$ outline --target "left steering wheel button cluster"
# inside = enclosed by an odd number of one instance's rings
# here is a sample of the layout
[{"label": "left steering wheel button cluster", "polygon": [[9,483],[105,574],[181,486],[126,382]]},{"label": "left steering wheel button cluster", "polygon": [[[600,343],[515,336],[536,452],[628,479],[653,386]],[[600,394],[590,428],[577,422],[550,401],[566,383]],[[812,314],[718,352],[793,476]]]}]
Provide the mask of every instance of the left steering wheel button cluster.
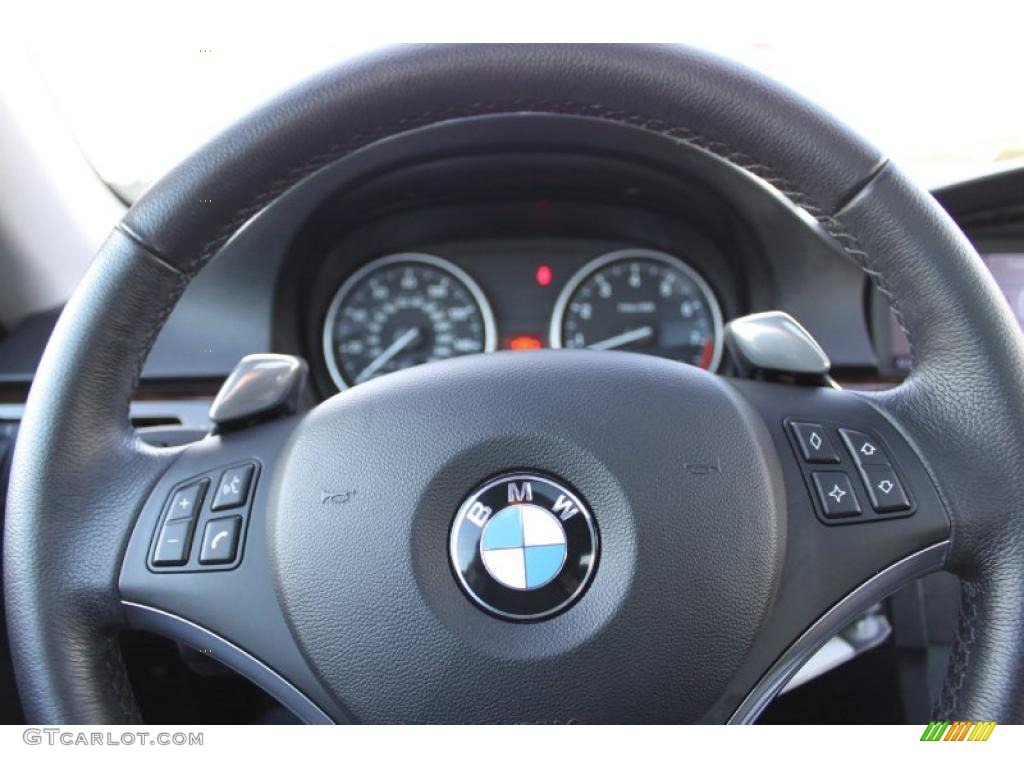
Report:
[{"label": "left steering wheel button cluster", "polygon": [[[168,494],[150,550],[150,566],[162,572],[180,572],[218,570],[235,567],[242,558],[246,526],[259,474],[259,465],[254,461],[247,461],[185,480],[174,487]],[[219,478],[213,492],[210,486],[214,477]],[[223,510],[230,510],[235,514],[223,515]]]}]

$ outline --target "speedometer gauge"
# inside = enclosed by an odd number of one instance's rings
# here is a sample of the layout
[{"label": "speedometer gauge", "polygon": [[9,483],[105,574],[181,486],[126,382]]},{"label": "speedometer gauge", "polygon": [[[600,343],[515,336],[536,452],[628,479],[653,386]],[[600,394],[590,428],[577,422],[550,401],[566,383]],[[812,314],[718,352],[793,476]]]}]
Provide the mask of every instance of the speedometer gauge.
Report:
[{"label": "speedometer gauge", "polygon": [[403,253],[384,257],[368,264],[351,275],[338,290],[331,303],[325,320],[324,349],[326,364],[338,389],[364,382],[383,374],[427,362],[496,349],[496,337],[493,316],[487,301],[477,284],[463,271],[449,262],[427,254]]},{"label": "speedometer gauge", "polygon": [[651,354],[714,370],[720,361],[722,344],[722,317],[720,307],[706,282],[691,268],[679,260],[662,252],[643,249],[628,249],[607,254],[587,264],[569,280],[558,299],[552,319],[550,334],[552,347],[626,350]]}]

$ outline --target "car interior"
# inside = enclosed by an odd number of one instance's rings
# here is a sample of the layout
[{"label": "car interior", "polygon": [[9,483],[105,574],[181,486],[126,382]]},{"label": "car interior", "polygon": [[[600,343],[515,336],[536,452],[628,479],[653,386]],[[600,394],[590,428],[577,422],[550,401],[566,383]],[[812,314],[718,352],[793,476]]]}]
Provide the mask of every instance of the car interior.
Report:
[{"label": "car interior", "polygon": [[[105,184],[71,146],[25,148],[26,106],[5,91],[0,133],[4,170],[0,233],[0,496],[4,519],[0,723],[924,723],[933,718],[1024,721],[1024,526],[1015,500],[1024,483],[1024,167],[1010,167],[924,190],[868,140],[781,84],[717,56],[680,45],[405,45],[344,62],[297,85],[231,126],[131,201]],[[82,252],[82,227],[70,210],[91,209],[109,235],[78,271],[61,266],[60,251]],[[23,226],[49,211],[40,237]]]}]

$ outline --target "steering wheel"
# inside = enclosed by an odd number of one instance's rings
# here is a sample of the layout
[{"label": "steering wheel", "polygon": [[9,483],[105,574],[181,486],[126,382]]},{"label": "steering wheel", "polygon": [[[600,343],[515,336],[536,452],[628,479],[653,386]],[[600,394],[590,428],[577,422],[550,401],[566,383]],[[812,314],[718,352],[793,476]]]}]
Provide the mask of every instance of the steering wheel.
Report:
[{"label": "steering wheel", "polygon": [[[1014,319],[975,251],[937,204],[852,131],[771,81],[699,51],[659,46],[496,46],[402,48],[329,71],[292,90],[223,133],[153,186],[118,223],[61,316],[33,382],[14,456],[5,533],[5,590],[13,661],[26,716],[40,722],[131,722],[140,718],[117,645],[124,627],[146,627],[190,642],[251,677],[308,721],[499,722],[751,721],[803,661],[857,611],[932,569],[950,569],[963,581],[959,629],[938,711],[943,718],[1024,720],[1024,437],[1024,346]],[[476,355],[395,373],[341,393],[307,412],[217,434],[185,448],[155,449],[138,440],[129,424],[129,404],[153,340],[190,281],[255,213],[326,166],[404,133],[467,118],[512,113],[570,116],[616,125],[732,165],[776,190],[810,215],[891,302],[913,346],[913,373],[892,390],[867,394],[802,384],[732,379],[661,359],[619,352],[557,351]],[[534,477],[555,495],[529,513],[562,524],[578,577],[547,614],[488,583],[471,551],[469,584],[460,582],[458,527],[491,483],[515,472],[507,509],[526,509],[522,476]],[[156,536],[191,488],[199,498],[181,530],[200,549],[203,523],[220,521],[237,543],[230,557],[160,568]],[[235,511],[213,513],[225,470],[240,470],[250,490]],[[873,487],[889,478],[906,498],[888,513]],[[833,484],[860,507],[859,518],[828,507]],[[592,530],[568,529],[566,499],[577,501]],[[825,463],[803,441],[816,434],[836,454]],[[590,534],[582,560],[571,537]]]}]

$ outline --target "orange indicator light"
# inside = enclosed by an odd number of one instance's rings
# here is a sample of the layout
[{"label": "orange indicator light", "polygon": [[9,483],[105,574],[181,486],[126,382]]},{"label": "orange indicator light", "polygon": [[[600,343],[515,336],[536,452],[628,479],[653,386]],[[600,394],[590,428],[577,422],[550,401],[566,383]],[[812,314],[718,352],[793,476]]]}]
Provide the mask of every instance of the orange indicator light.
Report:
[{"label": "orange indicator light", "polygon": [[521,335],[510,338],[508,342],[508,349],[518,351],[542,349],[542,342],[539,337],[530,335]]}]

